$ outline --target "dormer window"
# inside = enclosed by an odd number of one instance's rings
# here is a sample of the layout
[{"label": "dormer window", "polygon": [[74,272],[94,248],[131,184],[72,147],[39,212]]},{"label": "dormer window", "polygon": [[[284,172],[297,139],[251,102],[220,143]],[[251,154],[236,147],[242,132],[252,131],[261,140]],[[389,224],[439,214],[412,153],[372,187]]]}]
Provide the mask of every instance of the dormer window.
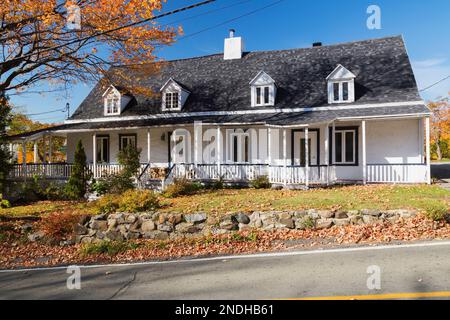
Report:
[{"label": "dormer window", "polygon": [[128,104],[132,100],[132,96],[124,89],[112,85],[103,93],[104,105],[104,116],[115,115],[120,115],[122,111]]},{"label": "dormer window", "polygon": [[180,111],[184,105],[190,93],[188,90],[181,86],[181,85],[171,78],[164,85],[161,89],[162,97],[162,111]]},{"label": "dormer window", "polygon": [[342,65],[338,65],[332,73],[327,77],[328,87],[328,100],[329,104],[338,103],[350,103],[355,101],[355,97],[354,80],[356,76]]},{"label": "dormer window", "polygon": [[276,90],[276,86],[274,81],[268,74],[262,71],[250,82],[251,88],[251,106],[275,106]]},{"label": "dormer window", "polygon": [[165,94],[165,108],[168,110],[178,110],[180,109],[179,104],[179,93],[177,92],[168,92],[166,93]]},{"label": "dormer window", "polygon": [[109,115],[118,114],[119,114],[120,104],[120,97],[118,97],[114,95],[111,95],[106,98],[106,109],[105,113]]}]

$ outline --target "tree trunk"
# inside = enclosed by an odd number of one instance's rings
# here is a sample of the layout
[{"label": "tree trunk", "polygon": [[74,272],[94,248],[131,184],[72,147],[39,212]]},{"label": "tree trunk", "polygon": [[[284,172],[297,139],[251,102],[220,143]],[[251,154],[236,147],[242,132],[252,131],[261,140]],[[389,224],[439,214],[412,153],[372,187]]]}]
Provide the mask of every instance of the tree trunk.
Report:
[{"label": "tree trunk", "polygon": [[440,140],[436,140],[435,145],[436,143],[436,148],[437,160],[440,160],[438,161],[442,160],[442,154],[440,146]]}]

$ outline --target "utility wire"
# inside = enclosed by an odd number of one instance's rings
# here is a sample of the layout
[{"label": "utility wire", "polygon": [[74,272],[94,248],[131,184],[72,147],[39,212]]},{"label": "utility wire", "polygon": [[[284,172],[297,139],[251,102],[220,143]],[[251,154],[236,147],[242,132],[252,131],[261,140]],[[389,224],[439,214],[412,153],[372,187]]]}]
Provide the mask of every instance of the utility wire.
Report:
[{"label": "utility wire", "polygon": [[202,33],[216,28],[225,25],[229,23],[240,19],[251,15],[276,5],[286,0],[279,0],[277,1],[267,5],[248,12],[244,14],[231,19],[229,19],[220,23],[215,25],[187,35],[180,37],[176,40],[183,40],[197,35]]},{"label": "utility wire", "polygon": [[63,44],[41,50],[41,51],[28,54],[9,60],[6,62],[0,62],[0,65],[13,61],[17,60],[21,60],[25,58],[31,57],[37,54],[41,54],[45,52],[56,50],[70,45],[104,35],[117,31],[138,25],[158,19],[192,9],[201,6],[217,1],[215,0],[207,0],[195,4],[177,9],[146,19],[111,29],[96,33],[96,34],[88,36],[73,40]]},{"label": "utility wire", "polygon": [[34,116],[48,114],[58,112],[65,112],[68,110],[65,108],[63,109],[58,109],[44,112],[31,114],[23,114],[26,116]]},{"label": "utility wire", "polygon": [[419,92],[422,92],[427,90],[437,85],[446,80],[450,78],[450,74],[449,76],[445,77],[442,79],[429,86],[424,88],[424,89],[419,90]]}]

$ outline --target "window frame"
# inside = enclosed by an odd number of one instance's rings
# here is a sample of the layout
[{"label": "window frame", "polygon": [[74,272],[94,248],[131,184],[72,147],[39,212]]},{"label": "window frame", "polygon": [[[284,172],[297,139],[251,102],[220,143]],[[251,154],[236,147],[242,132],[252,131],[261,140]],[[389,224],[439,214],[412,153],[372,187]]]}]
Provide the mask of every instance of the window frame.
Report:
[{"label": "window frame", "polygon": [[[331,82],[330,80],[331,86],[331,99],[332,103],[351,103],[352,99],[350,98],[350,94],[351,80],[342,80],[336,81],[338,80],[332,80]],[[342,99],[344,98],[344,83],[348,84],[347,85],[347,98],[346,100]],[[338,85],[338,99],[336,99],[335,92],[335,86]]]},{"label": "window frame", "polygon": [[[104,99],[104,115],[107,116],[116,115],[120,115],[121,111],[121,96],[120,94],[115,92],[110,92],[112,93],[107,94],[105,98]],[[113,112],[114,108],[114,105],[111,106],[111,112],[108,112],[109,108],[109,102],[116,100],[117,103],[116,108],[117,106],[117,111],[115,112]]]},{"label": "window frame", "polygon": [[[329,130],[330,143],[329,158],[329,163],[332,165],[345,167],[346,166],[359,167],[359,126],[350,126],[348,127],[335,127],[335,134],[341,133],[341,138],[342,146],[342,161],[338,162],[335,161],[336,155],[336,151],[333,155],[333,149],[337,150],[333,146],[336,140],[332,133],[333,131],[331,127]],[[348,132],[353,132],[353,160],[355,161],[349,162],[345,161],[345,155],[346,157],[345,150],[346,147],[345,142],[345,134],[342,134]]]},{"label": "window frame", "polygon": [[[166,91],[163,93],[164,95],[163,111],[180,111],[181,109],[181,100],[180,102],[181,96],[181,92],[179,91]],[[176,107],[174,107],[174,98],[175,94],[177,98],[176,101]],[[168,99],[168,97],[170,94],[170,99]],[[167,102],[170,100],[170,103]]]},{"label": "window frame", "polygon": [[133,133],[135,134],[119,134],[119,150],[122,150],[123,148],[123,143],[122,138],[133,138],[134,140],[134,146],[137,147],[137,134]]},{"label": "window frame", "polygon": [[[275,104],[274,97],[275,99],[275,91],[274,84],[267,84],[263,85],[254,85],[252,89],[253,98],[253,102],[252,106],[274,106]],[[266,89],[267,90],[267,97],[266,95]]]},{"label": "window frame", "polygon": [[[229,155],[227,158],[227,163],[240,165],[241,164],[251,164],[251,156],[250,135],[247,133],[233,132],[229,134],[229,145],[228,147]],[[236,141],[236,146],[235,144]],[[237,150],[237,155],[236,153]]]},{"label": "window frame", "polygon": [[[107,164],[110,163],[110,136],[108,135],[97,135],[96,138],[96,153],[94,156],[97,164],[101,164],[103,163]],[[103,151],[103,143],[99,143],[99,139],[100,141],[107,140],[106,160],[107,161],[99,161],[99,158],[98,160],[97,156],[101,148]],[[101,152],[104,153],[104,152],[105,151]]]}]

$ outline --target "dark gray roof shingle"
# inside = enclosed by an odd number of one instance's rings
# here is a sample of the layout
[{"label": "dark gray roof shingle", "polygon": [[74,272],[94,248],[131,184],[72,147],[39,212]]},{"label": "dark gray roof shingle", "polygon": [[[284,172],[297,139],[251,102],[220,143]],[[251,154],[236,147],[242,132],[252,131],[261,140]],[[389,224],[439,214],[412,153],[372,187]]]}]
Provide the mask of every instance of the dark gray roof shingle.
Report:
[{"label": "dark gray roof shingle", "polygon": [[[122,117],[126,116],[156,114],[161,112],[159,90],[171,77],[191,92],[182,112],[241,110],[251,109],[249,82],[262,70],[269,74],[276,82],[278,89],[275,108],[315,107],[328,106],[326,78],[340,63],[355,74],[356,104],[376,103],[420,100],[414,76],[402,37],[392,37],[311,48],[274,51],[252,52],[246,53],[241,60],[224,60],[222,54],[165,62],[158,73],[151,76],[144,76],[138,72],[130,70],[129,77],[139,83],[113,83],[117,86],[127,88],[136,86],[148,88],[157,94],[152,97],[136,94],[133,100],[122,113]],[[108,86],[103,83],[98,83],[70,118],[72,119],[86,119],[103,117],[103,102],[102,95]],[[114,72],[111,70],[111,78],[114,79]]]}]

